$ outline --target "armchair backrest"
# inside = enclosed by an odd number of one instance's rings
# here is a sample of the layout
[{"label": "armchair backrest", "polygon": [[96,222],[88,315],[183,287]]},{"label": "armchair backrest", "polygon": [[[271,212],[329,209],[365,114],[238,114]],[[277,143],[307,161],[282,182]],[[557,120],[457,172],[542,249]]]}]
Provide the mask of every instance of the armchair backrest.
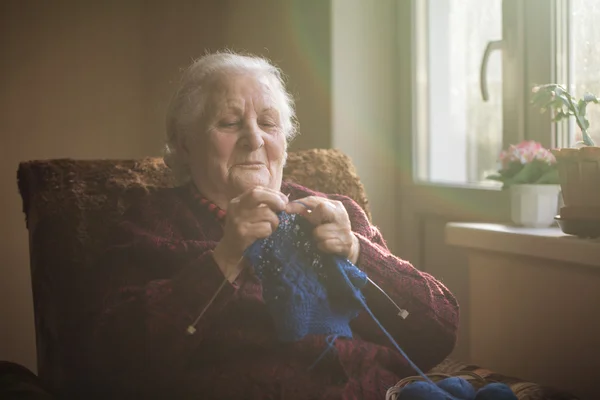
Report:
[{"label": "armchair backrest", "polygon": [[[30,256],[38,361],[38,376],[53,389],[59,390],[73,377],[78,367],[74,356],[87,336],[80,323],[86,316],[86,305],[82,300],[93,262],[104,248],[105,240],[110,228],[132,202],[156,189],[173,186],[174,182],[161,158],[147,158],[138,160],[80,160],[64,159],[24,162],[19,165],[18,182],[29,232]],[[366,194],[350,159],[340,151],[331,149],[316,149],[289,153],[283,178],[321,192],[342,194],[351,197],[369,213]]]}]

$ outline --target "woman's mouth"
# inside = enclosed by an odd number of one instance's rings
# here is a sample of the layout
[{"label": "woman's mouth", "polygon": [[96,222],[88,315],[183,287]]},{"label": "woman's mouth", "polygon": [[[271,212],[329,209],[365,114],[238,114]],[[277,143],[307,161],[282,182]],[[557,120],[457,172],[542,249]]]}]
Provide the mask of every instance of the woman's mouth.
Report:
[{"label": "woman's mouth", "polygon": [[260,162],[247,162],[245,163],[240,163],[236,164],[236,166],[244,168],[258,169],[264,166],[264,163]]}]

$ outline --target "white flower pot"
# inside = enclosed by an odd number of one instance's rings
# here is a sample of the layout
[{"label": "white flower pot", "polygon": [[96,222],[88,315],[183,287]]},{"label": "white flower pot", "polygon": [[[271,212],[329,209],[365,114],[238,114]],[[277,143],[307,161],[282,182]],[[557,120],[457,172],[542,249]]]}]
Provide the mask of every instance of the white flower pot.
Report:
[{"label": "white flower pot", "polygon": [[554,223],[554,219],[558,212],[558,206],[560,189],[560,185],[540,184],[520,184],[520,185],[510,185],[511,199],[511,219],[515,224],[527,227],[533,227],[537,228],[548,227]]}]

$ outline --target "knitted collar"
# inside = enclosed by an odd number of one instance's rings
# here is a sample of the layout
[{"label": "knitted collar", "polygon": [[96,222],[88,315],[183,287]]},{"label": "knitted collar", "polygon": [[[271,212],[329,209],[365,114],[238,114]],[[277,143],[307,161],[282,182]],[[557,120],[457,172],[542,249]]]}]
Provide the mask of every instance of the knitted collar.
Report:
[{"label": "knitted collar", "polygon": [[195,184],[191,183],[189,185],[189,190],[192,197],[199,205],[207,210],[214,215],[219,222],[224,223],[226,216],[226,211],[222,209],[210,200],[200,193]]}]

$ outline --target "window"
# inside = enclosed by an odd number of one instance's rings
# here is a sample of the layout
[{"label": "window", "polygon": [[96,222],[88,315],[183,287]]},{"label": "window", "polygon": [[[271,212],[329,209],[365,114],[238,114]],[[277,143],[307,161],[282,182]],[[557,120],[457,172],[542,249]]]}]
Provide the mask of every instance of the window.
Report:
[{"label": "window", "polygon": [[[568,56],[566,68],[568,72],[568,87],[574,95],[581,96],[588,92],[600,97],[600,0],[570,0],[567,4],[566,15],[568,31],[566,33],[568,37]],[[588,108],[588,118],[590,122],[590,129],[589,134],[596,143],[600,145],[600,106],[591,104]],[[581,136],[573,121],[569,125],[569,134],[570,144],[581,140]]]},{"label": "window", "polygon": [[459,184],[485,182],[485,176],[496,168],[496,159],[502,147],[503,124],[502,119],[502,61],[500,52],[490,53],[486,74],[489,99],[484,102],[480,88],[480,75],[482,56],[489,42],[495,43],[502,38],[502,0],[427,0],[416,2],[417,31],[416,35],[417,121],[417,177],[422,181]]},{"label": "window", "polygon": [[[581,139],[574,121],[555,127],[548,115],[543,115],[530,105],[531,88],[538,84],[556,82],[567,86],[572,93],[580,98],[588,91],[600,97],[600,0],[413,0],[413,82],[413,177],[416,183],[444,186],[498,189],[498,184],[485,179],[498,168],[497,158],[501,149],[525,139],[540,141],[544,146],[568,146]],[[600,144],[600,105],[590,104],[588,108],[592,138]],[[482,97],[487,88],[487,101]]]}]

